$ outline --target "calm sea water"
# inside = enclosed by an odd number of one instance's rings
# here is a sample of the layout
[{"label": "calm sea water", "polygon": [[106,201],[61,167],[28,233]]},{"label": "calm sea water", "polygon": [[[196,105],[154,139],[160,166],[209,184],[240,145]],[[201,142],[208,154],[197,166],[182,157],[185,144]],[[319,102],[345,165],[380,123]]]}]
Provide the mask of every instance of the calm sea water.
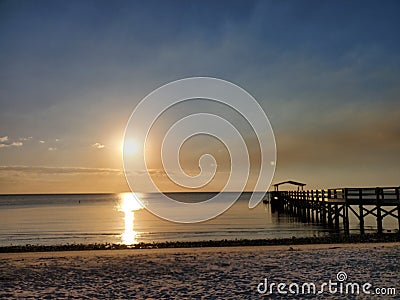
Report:
[{"label": "calm sea water", "polygon": [[[282,214],[272,213],[268,204],[259,204],[255,209],[249,209],[246,199],[249,195],[243,195],[231,208],[221,215],[209,221],[195,224],[179,224],[163,220],[153,215],[146,210],[137,205],[133,194],[128,193],[120,194],[60,195],[0,195],[0,246],[33,244],[50,245],[73,243],[118,243],[131,244],[141,242],[218,240],[225,239],[252,239],[318,236],[329,234],[329,230],[321,226],[301,223]],[[179,197],[191,202],[199,201],[210,197],[214,194],[181,193]],[[136,194],[144,200],[156,199],[158,194]]]}]

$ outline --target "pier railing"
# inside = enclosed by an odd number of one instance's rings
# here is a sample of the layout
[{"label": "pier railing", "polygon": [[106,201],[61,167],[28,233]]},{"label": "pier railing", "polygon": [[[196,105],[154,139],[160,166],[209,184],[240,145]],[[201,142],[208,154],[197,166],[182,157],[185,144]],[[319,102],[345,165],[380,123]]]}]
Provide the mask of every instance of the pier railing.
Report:
[{"label": "pier railing", "polygon": [[400,187],[378,187],[376,188],[341,188],[321,190],[293,191],[270,192],[272,193],[276,193],[287,196],[296,200],[317,201],[340,202],[345,202],[352,205],[359,204],[361,201],[363,205],[374,204],[379,200],[384,205],[395,205],[400,203]]}]

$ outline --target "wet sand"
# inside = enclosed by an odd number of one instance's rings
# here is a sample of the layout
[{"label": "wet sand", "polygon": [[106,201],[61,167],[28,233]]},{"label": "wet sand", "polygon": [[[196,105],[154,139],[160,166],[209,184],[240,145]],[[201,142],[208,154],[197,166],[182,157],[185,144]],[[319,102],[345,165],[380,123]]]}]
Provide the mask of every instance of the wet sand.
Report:
[{"label": "wet sand", "polygon": [[[370,282],[374,287],[395,288],[400,295],[400,243],[374,243],[372,244],[344,244],[281,246],[263,246],[198,248],[83,251],[12,253],[0,253],[0,298],[57,298],[108,299],[112,298],[127,299],[146,299],[150,298],[179,299],[251,299],[269,295],[260,295],[256,287],[267,278],[269,282],[295,282],[299,283],[308,282],[320,283],[335,279],[338,272],[345,272],[351,282]],[[341,295],[324,292],[323,298],[336,298]],[[308,295],[309,298],[321,298],[321,295],[314,296]],[[276,292],[271,296],[279,298],[280,294]]]}]

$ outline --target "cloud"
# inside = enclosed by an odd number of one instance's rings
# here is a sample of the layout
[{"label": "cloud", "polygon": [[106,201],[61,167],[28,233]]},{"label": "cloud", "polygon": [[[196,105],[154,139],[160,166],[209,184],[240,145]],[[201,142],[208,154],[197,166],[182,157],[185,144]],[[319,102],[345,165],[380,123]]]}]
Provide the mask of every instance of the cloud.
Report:
[{"label": "cloud", "polygon": [[55,151],[58,149],[55,147],[49,147],[48,150],[51,151]]},{"label": "cloud", "polygon": [[0,143],[0,148],[16,147],[20,147],[24,145],[23,144],[22,142],[13,142],[9,144]]},{"label": "cloud", "polygon": [[150,168],[152,169],[142,170],[131,170],[125,169],[125,173],[129,175],[141,176],[144,175],[149,174],[152,176],[168,176],[168,174],[176,174],[178,173],[174,170],[168,170],[168,173],[166,170],[162,169],[154,168]]},{"label": "cloud", "polygon": [[[15,142],[17,141],[10,142],[8,136],[3,136],[5,137],[0,137],[0,148],[16,147],[20,147],[24,145],[23,144],[22,142]],[[23,139],[18,139],[21,140]]]},{"label": "cloud", "polygon": [[102,149],[105,148],[105,145],[97,142],[91,146],[98,149]]},{"label": "cloud", "polygon": [[120,175],[118,174],[123,174],[123,171],[119,169],[105,168],[96,168],[74,167],[57,167],[35,166],[20,166],[0,166],[0,173],[7,172],[16,172],[22,174],[20,175],[41,174],[59,175],[66,174],[115,174]]},{"label": "cloud", "polygon": [[44,144],[46,142],[44,140],[40,140],[39,143]]},{"label": "cloud", "polygon": [[21,141],[28,141],[33,139],[33,137],[31,136],[27,137],[22,137],[18,139]]}]

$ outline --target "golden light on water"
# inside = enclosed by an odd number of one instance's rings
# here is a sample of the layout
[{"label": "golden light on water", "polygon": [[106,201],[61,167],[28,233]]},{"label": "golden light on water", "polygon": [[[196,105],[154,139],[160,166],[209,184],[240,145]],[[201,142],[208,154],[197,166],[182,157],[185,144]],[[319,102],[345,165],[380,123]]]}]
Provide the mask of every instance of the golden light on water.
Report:
[{"label": "golden light on water", "polygon": [[124,231],[121,236],[123,244],[130,245],[137,243],[136,238],[138,233],[134,229],[134,212],[142,208],[141,204],[134,193],[125,193],[121,195],[121,202],[119,208],[120,211],[124,212]]}]

